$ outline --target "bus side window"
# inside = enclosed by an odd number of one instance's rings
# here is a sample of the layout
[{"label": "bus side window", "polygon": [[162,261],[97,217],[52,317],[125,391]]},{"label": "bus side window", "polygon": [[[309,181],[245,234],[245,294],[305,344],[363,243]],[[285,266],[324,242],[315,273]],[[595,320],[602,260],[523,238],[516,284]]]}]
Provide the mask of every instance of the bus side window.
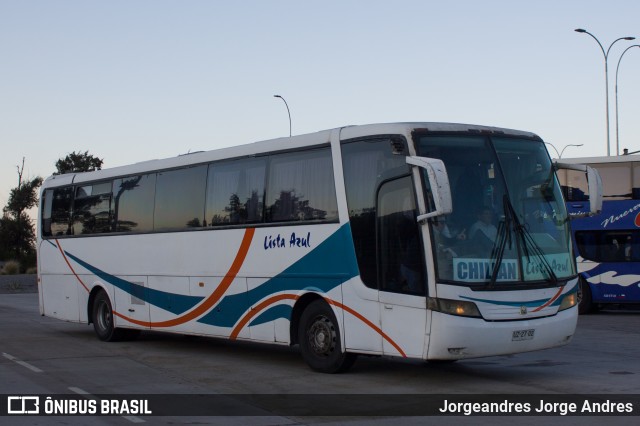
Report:
[{"label": "bus side window", "polygon": [[49,189],[43,192],[41,201],[42,205],[42,209],[41,216],[42,214],[41,232],[42,236],[51,236],[51,215],[53,196],[53,190]]},{"label": "bus side window", "polygon": [[309,221],[338,221],[338,215],[331,152],[329,148],[324,148],[307,151],[286,153],[272,155],[270,161],[268,183],[266,193],[266,221],[271,223],[276,222]]},{"label": "bus side window", "polygon": [[54,189],[51,205],[51,214],[50,221],[51,223],[49,236],[62,236],[70,234],[70,226],[71,206],[73,198],[73,187],[69,186]]},{"label": "bus side window", "polygon": [[151,232],[153,229],[153,221],[156,175],[156,173],[143,175],[133,176],[120,179],[116,179],[113,184],[113,201],[112,206],[113,212],[114,232]]},{"label": "bus side window", "polygon": [[349,216],[355,254],[362,282],[368,287],[378,289],[378,277],[376,247],[376,195],[382,181],[393,177],[404,176],[410,173],[410,169],[406,162],[406,157],[402,155],[396,155],[392,148],[396,146],[387,136],[368,140],[360,140],[344,143],[342,147],[342,156],[345,186]]},{"label": "bus side window", "polygon": [[82,186],[76,188],[76,196],[74,202],[72,226],[72,231],[73,235],[106,233],[111,231],[111,195],[112,183],[110,181]]},{"label": "bus side window", "polygon": [[380,263],[380,290],[404,292],[424,295],[424,270],[422,258],[421,240],[415,205],[415,197],[412,184],[411,177],[407,176],[384,183],[380,188],[377,208],[378,248]]},{"label": "bus side window", "polygon": [[206,208],[207,226],[233,225],[249,223],[261,223],[263,219],[266,164],[266,157],[225,161],[209,165]]},{"label": "bus side window", "polygon": [[154,214],[154,231],[162,231],[181,230],[202,227],[204,219],[207,166],[203,165],[173,170],[157,172],[156,181],[155,205]]}]

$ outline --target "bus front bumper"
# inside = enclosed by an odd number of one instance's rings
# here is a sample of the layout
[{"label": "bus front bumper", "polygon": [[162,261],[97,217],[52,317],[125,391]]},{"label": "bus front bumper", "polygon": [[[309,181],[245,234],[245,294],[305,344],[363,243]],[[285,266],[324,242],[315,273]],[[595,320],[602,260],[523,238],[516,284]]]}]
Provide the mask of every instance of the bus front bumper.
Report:
[{"label": "bus front bumper", "polygon": [[511,354],[534,351],[565,345],[572,339],[577,325],[578,313],[577,306],[560,312],[553,316],[527,320],[501,321],[486,321],[480,318],[471,318],[455,316],[433,311],[431,318],[431,331],[426,360],[451,360]]}]

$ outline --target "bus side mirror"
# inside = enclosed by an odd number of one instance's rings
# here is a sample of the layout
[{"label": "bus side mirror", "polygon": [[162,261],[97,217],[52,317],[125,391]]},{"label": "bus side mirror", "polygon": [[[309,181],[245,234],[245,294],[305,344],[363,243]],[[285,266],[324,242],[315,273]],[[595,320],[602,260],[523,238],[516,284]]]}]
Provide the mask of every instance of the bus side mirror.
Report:
[{"label": "bus side mirror", "polygon": [[433,198],[434,208],[431,212],[419,214],[417,218],[418,222],[422,222],[429,218],[448,214],[452,212],[452,202],[450,186],[447,172],[444,164],[441,160],[437,159],[415,156],[410,156],[406,158],[406,162],[410,165],[418,167],[424,170],[430,186],[431,194]]},{"label": "bus side mirror", "polygon": [[597,170],[589,166],[584,165],[555,162],[554,165],[556,170],[562,170],[560,169],[580,171],[585,173],[587,180],[589,194],[590,210],[590,215],[594,215],[598,214],[602,211],[603,199],[603,187],[601,178]]},{"label": "bus side mirror", "polygon": [[603,200],[603,190],[602,181],[600,176],[597,170],[589,166],[586,166],[587,177],[588,181],[590,200],[590,213],[593,215],[599,214],[602,210]]}]

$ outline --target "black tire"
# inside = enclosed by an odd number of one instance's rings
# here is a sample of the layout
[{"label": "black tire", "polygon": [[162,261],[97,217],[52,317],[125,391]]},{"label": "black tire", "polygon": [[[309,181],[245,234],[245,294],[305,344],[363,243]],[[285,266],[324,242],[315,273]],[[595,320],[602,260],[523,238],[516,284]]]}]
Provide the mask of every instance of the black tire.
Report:
[{"label": "black tire", "polygon": [[108,296],[105,291],[101,290],[96,295],[93,302],[92,319],[94,330],[100,340],[110,342],[122,340],[125,335],[125,330],[117,329],[114,326],[112,305]]},{"label": "black tire", "polygon": [[578,311],[580,315],[582,315],[590,313],[594,310],[592,302],[592,297],[590,287],[588,282],[580,275],[578,279],[579,283],[579,300]]},{"label": "black tire", "polygon": [[307,306],[301,316],[298,331],[298,339],[302,356],[306,363],[314,370],[325,373],[337,373],[347,371],[355,361],[358,355],[342,351],[340,332],[337,320],[330,306],[324,300],[316,300]]},{"label": "black tire", "polygon": [[452,364],[458,361],[459,360],[449,360],[441,359],[443,360],[437,359],[439,360],[427,360],[425,363],[425,365],[431,364],[432,365],[447,365]]}]

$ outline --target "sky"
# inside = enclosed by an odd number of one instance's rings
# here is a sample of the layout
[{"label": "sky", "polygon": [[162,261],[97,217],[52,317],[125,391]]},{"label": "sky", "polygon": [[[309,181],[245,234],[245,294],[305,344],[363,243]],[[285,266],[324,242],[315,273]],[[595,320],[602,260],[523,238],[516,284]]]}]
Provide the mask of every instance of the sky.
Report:
[{"label": "sky", "polygon": [[[291,111],[293,135],[356,124],[414,121],[470,123],[518,129],[536,133],[568,157],[607,155],[605,57],[597,42],[588,35],[574,32],[575,27],[589,30],[607,49],[618,37],[640,36],[640,3],[636,0],[539,0],[533,1],[499,0],[325,0],[321,2],[278,0],[125,0],[99,1],[81,0],[0,0],[0,205],[5,206],[10,190],[18,185],[17,167],[25,157],[24,178],[47,177],[55,171],[55,162],[72,152],[87,152],[104,160],[104,168],[287,136],[290,128],[285,104],[274,95],[284,96]],[[640,151],[640,47],[630,48],[640,40],[615,42],[608,54],[611,155],[616,155],[616,122],[619,130],[619,150]],[[619,117],[616,121],[616,80]]]}]

